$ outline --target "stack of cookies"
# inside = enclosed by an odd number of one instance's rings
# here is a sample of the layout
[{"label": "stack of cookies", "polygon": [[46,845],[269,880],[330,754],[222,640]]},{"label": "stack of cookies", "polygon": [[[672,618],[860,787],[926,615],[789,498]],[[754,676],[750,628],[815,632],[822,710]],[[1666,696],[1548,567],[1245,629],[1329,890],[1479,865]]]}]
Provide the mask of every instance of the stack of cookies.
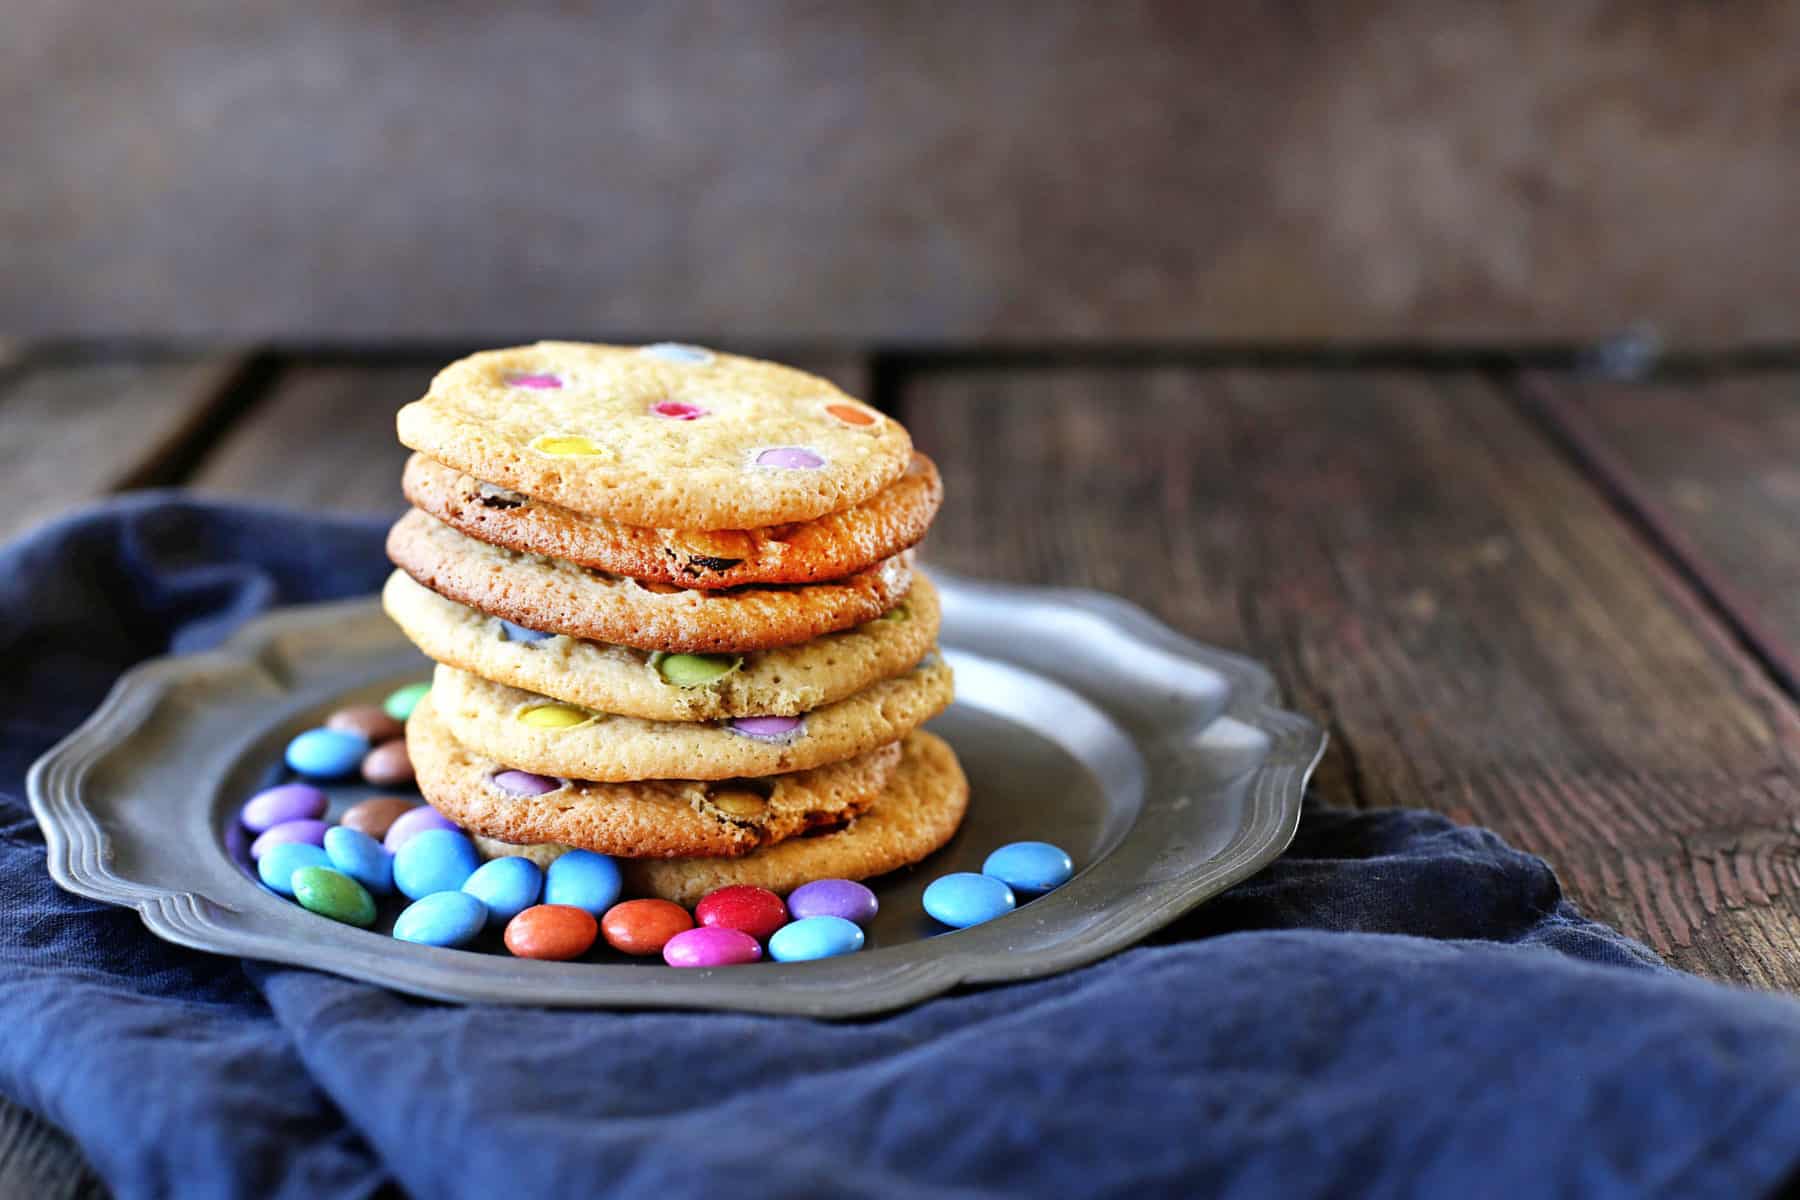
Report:
[{"label": "stack of cookies", "polygon": [[673,343],[641,347],[542,343],[477,354],[447,367],[398,418],[399,439],[414,451],[402,483],[413,508],[391,529],[384,609],[437,665],[431,691],[407,724],[408,746],[423,796],[490,855],[525,854],[542,863],[573,846],[617,857],[629,891],[690,904],[719,886],[750,883],[784,893],[814,878],[867,878],[919,861],[951,838],[966,810],[967,783],[950,747],[918,727],[950,704],[953,680],[937,651],[938,597],[911,557],[941,502],[939,476],[900,425],[810,373]]}]

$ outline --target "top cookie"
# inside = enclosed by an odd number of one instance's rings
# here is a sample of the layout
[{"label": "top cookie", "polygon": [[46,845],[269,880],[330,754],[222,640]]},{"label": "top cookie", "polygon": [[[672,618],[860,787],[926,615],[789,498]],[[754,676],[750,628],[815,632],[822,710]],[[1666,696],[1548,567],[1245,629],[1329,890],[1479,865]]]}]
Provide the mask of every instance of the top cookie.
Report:
[{"label": "top cookie", "polygon": [[483,480],[580,512],[631,525],[684,530],[744,529],[816,518],[861,503],[900,477],[911,459],[911,440],[904,428],[813,375],[776,364],[667,343],[639,348],[543,341],[534,345],[479,353],[452,364],[437,375],[425,397],[400,409],[397,434],[405,445]]}]

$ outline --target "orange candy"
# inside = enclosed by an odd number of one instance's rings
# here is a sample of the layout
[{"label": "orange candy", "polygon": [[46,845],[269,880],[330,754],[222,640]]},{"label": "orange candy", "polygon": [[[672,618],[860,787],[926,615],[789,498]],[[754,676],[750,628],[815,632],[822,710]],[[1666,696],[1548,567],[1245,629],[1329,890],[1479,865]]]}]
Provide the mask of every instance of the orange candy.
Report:
[{"label": "orange candy", "polygon": [[825,411],[832,416],[849,425],[856,426],[868,426],[875,423],[876,417],[868,410],[860,407],[846,404],[833,404],[828,406]]},{"label": "orange candy", "polygon": [[694,927],[694,921],[685,908],[670,901],[659,899],[637,899],[617,904],[607,911],[601,923],[602,933],[607,943],[615,949],[628,955],[647,956],[660,954],[668,941],[677,934]]},{"label": "orange candy", "polygon": [[548,904],[530,907],[514,916],[504,930],[504,942],[510,953],[522,958],[562,961],[579,957],[593,945],[598,935],[598,924],[593,916],[585,910],[567,905]]}]

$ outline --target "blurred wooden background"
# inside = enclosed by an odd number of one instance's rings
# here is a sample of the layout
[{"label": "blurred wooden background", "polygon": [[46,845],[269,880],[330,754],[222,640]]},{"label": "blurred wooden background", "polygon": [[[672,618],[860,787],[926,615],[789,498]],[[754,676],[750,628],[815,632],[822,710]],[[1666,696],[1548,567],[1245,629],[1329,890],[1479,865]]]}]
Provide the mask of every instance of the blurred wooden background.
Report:
[{"label": "blurred wooden background", "polygon": [[628,338],[673,332],[704,340],[796,338],[890,344],[1059,343],[1580,342],[1641,328],[1670,346],[1711,349],[1787,342],[1800,331],[1800,6],[1765,0],[1726,5],[1543,0],[1504,5],[1394,0],[1286,4],[997,0],[980,4],[755,2],[544,4],[445,3],[12,0],[0,9],[1,330],[12,335],[357,342],[428,337],[492,342],[553,333]]}]

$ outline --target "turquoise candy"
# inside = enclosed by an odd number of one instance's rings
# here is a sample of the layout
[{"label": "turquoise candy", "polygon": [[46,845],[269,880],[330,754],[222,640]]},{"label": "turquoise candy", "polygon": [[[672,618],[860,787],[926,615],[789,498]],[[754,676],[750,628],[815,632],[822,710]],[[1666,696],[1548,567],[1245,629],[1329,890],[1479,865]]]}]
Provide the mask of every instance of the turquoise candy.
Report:
[{"label": "turquoise candy", "polygon": [[1015,906],[1015,898],[1008,885],[992,876],[961,871],[938,878],[927,887],[923,896],[923,905],[927,913],[939,922],[957,928],[965,928],[988,921],[1012,911]]},{"label": "turquoise candy", "polygon": [[1073,875],[1073,864],[1069,855],[1059,847],[1045,842],[1024,841],[1006,844],[992,852],[983,863],[982,873],[1000,880],[1017,892],[1040,893],[1049,891],[1067,882]]},{"label": "turquoise candy", "polygon": [[288,898],[293,898],[292,877],[296,871],[309,867],[331,868],[331,860],[320,846],[305,842],[283,842],[270,847],[257,862],[258,873],[263,883],[276,892]]},{"label": "turquoise candy", "polygon": [[409,718],[417,704],[430,690],[430,682],[421,682],[402,687],[387,696],[382,705],[384,711],[393,719],[404,722]]},{"label": "turquoise candy", "polygon": [[294,872],[291,881],[295,897],[301,906],[315,913],[343,923],[365,928],[373,924],[376,918],[376,905],[368,890],[350,876],[328,867],[308,866]]},{"label": "turquoise candy", "polygon": [[544,903],[567,905],[583,909],[599,919],[618,899],[622,885],[620,870],[612,858],[591,851],[576,849],[567,852],[555,859],[547,870],[544,889]]},{"label": "turquoise candy", "polygon": [[401,844],[394,856],[393,873],[395,885],[402,894],[416,900],[435,892],[458,891],[480,865],[479,855],[470,839],[459,831],[440,829],[426,829]]},{"label": "turquoise candy", "polygon": [[487,909],[478,898],[462,891],[442,891],[422,896],[400,913],[393,928],[393,937],[399,940],[440,947],[458,947],[468,944],[481,932],[488,918]]},{"label": "turquoise candy", "polygon": [[358,732],[320,727],[303,732],[290,741],[285,751],[285,761],[290,768],[302,776],[315,779],[338,779],[354,774],[370,748],[369,740]]},{"label": "turquoise candy", "polygon": [[503,856],[482,864],[462,885],[462,890],[482,901],[488,912],[488,924],[502,927],[520,912],[537,904],[544,886],[544,873],[535,863],[521,856]]},{"label": "turquoise candy", "polygon": [[769,956],[779,962],[798,962],[828,958],[856,952],[863,947],[865,936],[861,928],[851,921],[837,916],[823,915],[798,919],[780,928],[768,939]]},{"label": "turquoise candy", "polygon": [[327,830],[323,839],[323,846],[334,868],[353,879],[374,895],[388,895],[394,891],[393,872],[393,855],[378,841],[364,832],[343,826],[336,826]]}]

